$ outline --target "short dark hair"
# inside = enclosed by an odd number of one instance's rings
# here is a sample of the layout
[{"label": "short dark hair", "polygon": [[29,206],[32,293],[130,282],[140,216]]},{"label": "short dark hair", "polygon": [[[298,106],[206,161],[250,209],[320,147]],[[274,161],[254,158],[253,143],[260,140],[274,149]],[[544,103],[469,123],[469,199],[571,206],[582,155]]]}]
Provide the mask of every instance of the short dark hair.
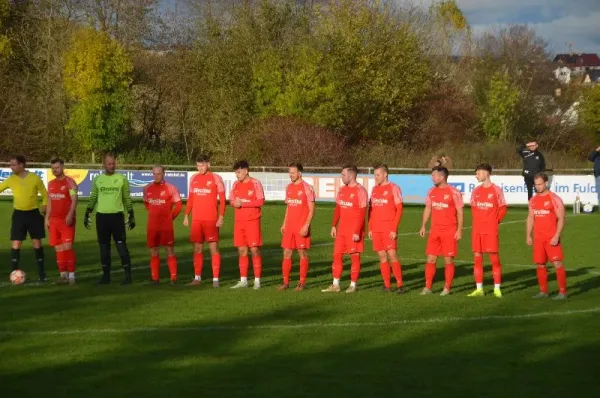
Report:
[{"label": "short dark hair", "polygon": [[233,170],[235,171],[240,169],[244,169],[248,170],[250,169],[248,161],[244,160],[238,160],[233,166]]},{"label": "short dark hair", "polygon": [[486,163],[482,163],[478,165],[477,166],[475,170],[475,171],[482,170],[488,171],[488,173],[492,174],[492,166]]},{"label": "short dark hair", "polygon": [[11,157],[10,160],[16,160],[18,164],[26,165],[26,158],[22,155],[15,155]]},{"label": "short dark hair", "polygon": [[112,152],[109,152],[105,153],[102,159],[104,161],[108,158],[110,157],[114,159],[116,159],[116,155]]},{"label": "short dark hair", "polygon": [[385,170],[386,173],[389,173],[389,170],[387,165],[385,164],[379,164],[374,167],[374,170],[378,170],[381,169]]},{"label": "short dark hair", "polygon": [[296,168],[301,174],[303,171],[303,165],[300,163],[292,163],[287,167],[292,168]]},{"label": "short dark hair", "polygon": [[200,155],[196,156],[196,162],[199,163],[208,163],[210,160],[210,156],[206,154],[198,154]]},{"label": "short dark hair", "polygon": [[53,164],[59,163],[60,165],[64,166],[64,162],[65,163],[63,159],[58,157],[55,157],[51,159],[50,163]]},{"label": "short dark hair", "polygon": [[537,179],[543,179],[544,182],[548,182],[549,179],[547,174],[543,172],[539,172],[534,175],[534,180]]},{"label": "short dark hair", "polygon": [[351,164],[343,166],[342,170],[348,170],[352,172],[356,175],[358,174],[358,170],[357,166],[353,165],[354,164]]},{"label": "short dark hair", "polygon": [[446,180],[449,175],[449,171],[446,167],[440,166],[436,166],[432,168],[432,172],[438,172],[442,173],[445,178],[446,178]]}]

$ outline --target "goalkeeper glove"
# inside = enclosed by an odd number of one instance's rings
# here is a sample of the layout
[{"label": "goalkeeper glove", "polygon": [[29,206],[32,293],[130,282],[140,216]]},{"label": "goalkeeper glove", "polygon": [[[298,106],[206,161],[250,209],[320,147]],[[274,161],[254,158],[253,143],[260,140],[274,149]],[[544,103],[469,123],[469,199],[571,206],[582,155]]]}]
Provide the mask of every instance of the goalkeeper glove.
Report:
[{"label": "goalkeeper glove", "polygon": [[133,209],[128,212],[129,217],[127,223],[129,231],[130,230],[134,229],[136,225],[134,215]]},{"label": "goalkeeper glove", "polygon": [[86,209],[85,215],[84,218],[84,227],[89,230],[91,225],[91,211],[90,209]]}]

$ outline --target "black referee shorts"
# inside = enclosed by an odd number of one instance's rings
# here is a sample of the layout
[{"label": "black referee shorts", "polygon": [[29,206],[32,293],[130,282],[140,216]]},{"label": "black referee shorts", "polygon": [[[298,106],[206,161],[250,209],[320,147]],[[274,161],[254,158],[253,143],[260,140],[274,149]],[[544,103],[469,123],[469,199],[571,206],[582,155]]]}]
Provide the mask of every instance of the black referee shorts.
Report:
[{"label": "black referee shorts", "polygon": [[13,241],[25,241],[28,233],[31,239],[42,239],[46,237],[45,233],[44,218],[38,209],[30,210],[18,210],[14,209],[12,216],[11,232],[10,239]]},{"label": "black referee shorts", "polygon": [[126,242],[126,235],[124,214],[121,212],[112,214],[104,213],[96,213],[96,227],[98,242],[100,244],[110,244],[111,238],[116,242]]}]

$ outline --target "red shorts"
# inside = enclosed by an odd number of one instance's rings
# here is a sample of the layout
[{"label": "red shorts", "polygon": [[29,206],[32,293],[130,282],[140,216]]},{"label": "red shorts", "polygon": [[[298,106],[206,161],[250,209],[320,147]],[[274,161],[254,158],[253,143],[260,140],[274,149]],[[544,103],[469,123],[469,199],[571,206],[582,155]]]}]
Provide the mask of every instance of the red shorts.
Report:
[{"label": "red shorts", "polygon": [[386,232],[372,232],[373,250],[377,252],[383,251],[396,250],[397,248],[397,239],[390,239],[389,235],[391,231]]},{"label": "red shorts", "polygon": [[285,249],[297,250],[302,249],[310,249],[311,240],[310,235],[306,236],[307,237],[302,237],[298,231],[289,232],[285,230],[282,238],[281,247]]},{"label": "red shorts", "polygon": [[261,247],[263,243],[262,241],[261,226],[261,220],[259,217],[258,219],[243,221],[235,221],[234,230],[234,247]]},{"label": "red shorts", "polygon": [[436,233],[434,232],[429,234],[426,249],[426,254],[428,255],[450,257],[456,257],[458,253],[458,242],[454,238],[455,232]]},{"label": "red shorts", "polygon": [[499,236],[496,234],[483,234],[472,232],[472,251],[476,253],[499,253]]},{"label": "red shorts", "polygon": [[212,221],[192,221],[191,229],[190,234],[190,240],[192,243],[219,242],[219,229],[220,228],[216,227],[217,220]]},{"label": "red shorts", "polygon": [[364,250],[364,237],[361,236],[360,240],[358,242],[354,242],[352,234],[346,235],[341,235],[337,234],[334,243],[334,254],[343,254],[362,253]]},{"label": "red shorts", "polygon": [[147,230],[147,247],[152,248],[162,246],[174,246],[174,229],[168,229],[152,228],[150,225]]},{"label": "red shorts", "polygon": [[65,219],[60,219],[50,219],[49,232],[49,244],[52,246],[57,246],[66,243],[73,243],[75,234],[75,220],[73,220],[73,224],[69,227],[64,220]]},{"label": "red shorts", "polygon": [[538,238],[534,237],[533,250],[533,260],[535,264],[545,264],[549,261],[551,262],[558,261],[562,261],[564,258],[562,246],[560,242],[557,246],[551,246],[550,242],[551,238],[546,239],[542,238]]}]

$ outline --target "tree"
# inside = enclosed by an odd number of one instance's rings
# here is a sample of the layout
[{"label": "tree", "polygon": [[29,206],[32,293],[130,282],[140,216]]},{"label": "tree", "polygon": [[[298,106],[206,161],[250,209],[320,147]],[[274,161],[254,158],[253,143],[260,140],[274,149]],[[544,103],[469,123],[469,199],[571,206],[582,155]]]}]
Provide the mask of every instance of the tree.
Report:
[{"label": "tree", "polygon": [[585,127],[597,137],[595,138],[600,138],[600,85],[596,85],[591,88],[586,89],[584,92],[583,98],[580,105],[581,120]]},{"label": "tree", "polygon": [[8,16],[10,4],[9,4],[8,0],[0,0],[0,62],[8,56],[10,55],[10,42],[8,36],[3,33],[3,20]]},{"label": "tree", "polygon": [[489,141],[506,141],[513,137],[513,128],[516,117],[515,110],[519,100],[519,89],[512,82],[507,72],[503,73],[497,73],[492,76],[487,94],[487,102],[481,117],[483,124],[483,129]]},{"label": "tree", "polygon": [[82,28],[74,33],[71,47],[65,55],[64,82],[67,94],[72,101],[69,120],[66,127],[73,132],[83,151],[90,152],[101,150],[115,150],[124,139],[131,119],[132,104],[130,86],[132,82],[133,65],[123,47],[105,33],[88,28]]}]

